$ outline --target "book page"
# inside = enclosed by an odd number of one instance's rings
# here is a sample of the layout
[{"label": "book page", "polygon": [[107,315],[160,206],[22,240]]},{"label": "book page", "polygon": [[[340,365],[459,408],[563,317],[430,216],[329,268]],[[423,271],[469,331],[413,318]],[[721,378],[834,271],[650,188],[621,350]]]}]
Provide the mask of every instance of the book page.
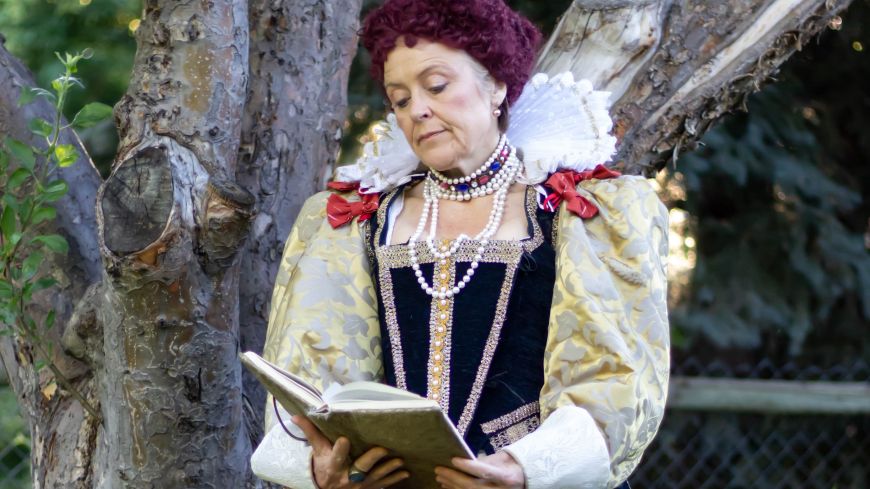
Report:
[{"label": "book page", "polygon": [[329,388],[323,397],[327,404],[342,403],[358,401],[378,401],[427,400],[416,394],[380,383],[365,381],[359,381],[346,384],[336,389]]}]

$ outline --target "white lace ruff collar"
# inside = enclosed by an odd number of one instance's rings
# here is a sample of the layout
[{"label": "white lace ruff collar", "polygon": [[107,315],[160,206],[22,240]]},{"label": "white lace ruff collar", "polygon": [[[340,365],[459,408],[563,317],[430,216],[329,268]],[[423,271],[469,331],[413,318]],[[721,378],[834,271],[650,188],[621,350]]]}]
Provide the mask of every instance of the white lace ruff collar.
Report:
[{"label": "white lace ruff collar", "polygon": [[[592,85],[587,79],[575,81],[570,71],[551,77],[542,73],[535,75],[527,84],[510,113],[510,123],[507,134],[512,145],[523,149],[525,170],[520,178],[521,182],[530,185],[542,183],[551,173],[561,169],[583,171],[609,161],[615,150],[616,138],[609,134],[613,124],[608,111],[610,92],[594,91]],[[408,181],[419,166],[419,161],[399,128],[394,114],[389,114],[386,119],[375,126],[372,141],[365,144],[362,155],[355,163],[337,168],[335,180],[341,182],[359,182],[363,193],[385,192]]]}]

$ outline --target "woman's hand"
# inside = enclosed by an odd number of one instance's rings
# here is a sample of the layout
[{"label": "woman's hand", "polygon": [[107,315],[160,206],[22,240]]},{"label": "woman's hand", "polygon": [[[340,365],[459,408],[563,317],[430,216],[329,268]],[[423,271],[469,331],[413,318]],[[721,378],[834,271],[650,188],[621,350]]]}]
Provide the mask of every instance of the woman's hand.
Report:
[{"label": "woman's hand", "polygon": [[507,453],[502,451],[491,455],[481,457],[476,460],[454,458],[452,462],[455,468],[439,467],[435,469],[436,480],[443,488],[450,489],[492,488],[505,489],[525,489],[525,477],[522,467]]},{"label": "woman's hand", "polygon": [[[402,460],[396,458],[383,461],[387,454],[387,450],[381,447],[374,447],[354,461],[349,459],[350,442],[347,438],[341,437],[333,445],[311,421],[302,416],[292,416],[292,422],[301,428],[313,450],[312,468],[316,485],[322,489],[373,489],[385,488],[405,479],[410,475],[407,471],[397,471],[403,464]],[[349,477],[349,471],[352,465],[359,470],[365,472],[366,476],[363,482],[350,482]]]}]

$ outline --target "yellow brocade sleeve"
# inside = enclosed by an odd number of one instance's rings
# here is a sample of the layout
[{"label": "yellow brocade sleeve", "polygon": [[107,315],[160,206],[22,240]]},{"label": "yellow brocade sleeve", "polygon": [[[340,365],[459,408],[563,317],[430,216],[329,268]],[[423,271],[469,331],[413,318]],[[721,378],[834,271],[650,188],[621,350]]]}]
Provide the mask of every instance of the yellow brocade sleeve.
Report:
[{"label": "yellow brocade sleeve", "polygon": [[577,191],[600,209],[597,216],[583,221],[563,205],[559,210],[556,247],[557,271],[545,359],[545,384],[541,393],[542,418],[564,405],[580,406],[589,412],[605,436],[610,456],[610,488],[620,485],[636,467],[644,450],[654,437],[662,418],[667,394],[669,371],[669,332],[666,297],[667,211],[647,181],[643,177],[623,176],[618,178],[581,181]]},{"label": "yellow brocade sleeve", "polygon": [[[321,192],[308,199],[303,206],[286,243],[273,291],[264,354],[265,359],[303,378],[322,390],[334,382],[344,383],[360,380],[381,380],[383,373],[376,296],[360,226],[356,220],[337,229],[331,228],[326,218],[326,202],[331,192]],[[266,431],[275,423],[270,395],[266,411]]]}]

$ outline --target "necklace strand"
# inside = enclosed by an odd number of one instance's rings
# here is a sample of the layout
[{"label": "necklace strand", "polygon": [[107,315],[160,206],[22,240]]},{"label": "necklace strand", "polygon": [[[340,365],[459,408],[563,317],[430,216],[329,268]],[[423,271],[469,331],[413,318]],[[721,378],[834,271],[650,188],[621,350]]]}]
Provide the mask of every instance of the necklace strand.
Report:
[{"label": "necklace strand", "polygon": [[[516,156],[516,150],[505,142],[505,148],[496,148],[497,152],[507,149],[507,156],[504,167],[491,191],[474,197],[495,193],[487,224],[473,239],[480,243],[471,262],[463,277],[452,288],[444,287],[436,291],[424,277],[418,261],[416,246],[429,222],[429,231],[425,241],[432,255],[442,264],[460,249],[463,242],[471,238],[464,233],[459,235],[449,247],[436,248],[434,242],[438,219],[439,200],[444,199],[455,200],[450,192],[446,192],[437,184],[435,179],[426,179],[423,185],[424,202],[417,228],[408,243],[408,252],[417,281],[421,288],[428,295],[441,300],[454,297],[464,289],[474,275],[492,237],[498,229],[502,221],[507,193],[519,174],[522,165]],[[461,200],[470,200],[471,196]]]},{"label": "necklace strand", "polygon": [[459,201],[470,200],[475,197],[492,194],[503,182],[510,157],[511,150],[506,135],[502,135],[494,151],[481,167],[466,176],[454,178],[449,178],[436,170],[430,170],[429,177],[437,183],[439,198]]}]

